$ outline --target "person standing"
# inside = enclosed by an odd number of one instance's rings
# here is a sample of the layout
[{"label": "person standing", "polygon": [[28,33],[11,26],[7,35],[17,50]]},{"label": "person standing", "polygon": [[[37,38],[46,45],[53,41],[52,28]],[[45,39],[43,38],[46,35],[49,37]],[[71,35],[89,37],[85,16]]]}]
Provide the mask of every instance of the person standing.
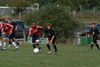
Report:
[{"label": "person standing", "polygon": [[96,27],[95,23],[92,23],[92,27],[90,31],[90,34],[88,34],[88,37],[92,36],[93,40],[91,43],[90,52],[92,50],[94,45],[92,44],[96,44],[96,46],[100,52],[100,48],[97,42],[98,37],[99,33],[99,31]]}]

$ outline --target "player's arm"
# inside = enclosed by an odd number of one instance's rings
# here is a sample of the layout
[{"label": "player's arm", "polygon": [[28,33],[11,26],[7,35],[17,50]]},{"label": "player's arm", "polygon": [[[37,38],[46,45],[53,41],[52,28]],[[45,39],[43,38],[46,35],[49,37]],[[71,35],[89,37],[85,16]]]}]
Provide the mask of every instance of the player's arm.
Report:
[{"label": "player's arm", "polygon": [[15,30],[18,30],[18,26],[17,24]]},{"label": "player's arm", "polygon": [[32,36],[32,28],[30,28],[29,31],[29,36]]},{"label": "player's arm", "polygon": [[53,39],[54,41],[55,36],[56,35],[53,35],[50,41],[52,44]]},{"label": "player's arm", "polygon": [[45,33],[43,33],[42,37],[42,41],[44,39]]},{"label": "player's arm", "polygon": [[53,41],[55,37],[55,33],[53,29],[52,31],[52,35],[53,35],[50,41],[52,44],[52,40]]},{"label": "player's arm", "polygon": [[88,32],[88,37],[90,37],[92,33],[92,29],[91,27],[89,34]]},{"label": "player's arm", "polygon": [[44,27],[40,26],[36,26],[41,29]]}]

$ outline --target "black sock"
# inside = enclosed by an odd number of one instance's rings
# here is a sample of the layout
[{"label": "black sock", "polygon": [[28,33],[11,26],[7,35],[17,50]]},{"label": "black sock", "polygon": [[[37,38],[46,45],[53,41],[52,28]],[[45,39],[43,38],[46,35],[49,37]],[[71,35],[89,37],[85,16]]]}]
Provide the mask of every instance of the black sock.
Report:
[{"label": "black sock", "polygon": [[36,45],[33,45],[34,50],[36,47]]},{"label": "black sock", "polygon": [[11,41],[9,41],[9,45],[12,45]]},{"label": "black sock", "polygon": [[19,45],[20,45],[19,42],[16,41],[16,44]]},{"label": "black sock", "polygon": [[49,43],[48,45],[47,43],[47,47],[50,52],[51,50]]},{"label": "black sock", "polygon": [[37,45],[40,50],[41,48],[39,44],[38,43]]},{"label": "black sock", "polygon": [[91,51],[93,47],[93,44],[91,44]]},{"label": "black sock", "polygon": [[96,46],[99,50],[100,49],[98,44],[96,44]]},{"label": "black sock", "polygon": [[57,49],[56,45],[52,46],[54,47],[55,51],[57,51]]}]

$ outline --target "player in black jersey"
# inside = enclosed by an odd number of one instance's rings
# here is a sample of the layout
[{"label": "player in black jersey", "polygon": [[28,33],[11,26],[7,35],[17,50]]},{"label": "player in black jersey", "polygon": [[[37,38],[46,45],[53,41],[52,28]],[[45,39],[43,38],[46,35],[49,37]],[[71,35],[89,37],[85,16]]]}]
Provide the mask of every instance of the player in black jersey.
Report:
[{"label": "player in black jersey", "polygon": [[52,28],[51,24],[50,23],[46,26],[48,27],[46,28],[44,33],[42,37],[42,40],[46,34],[47,39],[46,43],[47,45],[48,51],[49,49],[48,53],[50,54],[51,52],[50,43],[53,44],[54,50],[55,48],[55,54],[57,52],[57,48],[55,44],[56,38],[55,32]]},{"label": "player in black jersey", "polygon": [[89,38],[91,34],[92,38],[93,36],[93,41],[91,42],[91,46],[90,50],[92,50],[93,46],[94,42],[95,43],[97,48],[98,48],[99,51],[100,49],[100,48],[97,42],[98,36],[99,34],[99,30],[96,28],[95,23],[92,23],[92,27],[90,31],[90,34],[88,36]]}]

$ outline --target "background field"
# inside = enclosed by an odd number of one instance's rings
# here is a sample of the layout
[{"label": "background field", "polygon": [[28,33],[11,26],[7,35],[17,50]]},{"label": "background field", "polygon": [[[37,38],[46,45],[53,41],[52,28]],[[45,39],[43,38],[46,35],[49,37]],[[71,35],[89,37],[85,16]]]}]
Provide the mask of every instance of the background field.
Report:
[{"label": "background field", "polygon": [[59,50],[56,56],[53,51],[52,54],[49,55],[47,52],[47,49],[45,45],[42,45],[43,49],[43,52],[38,54],[34,54],[32,51],[32,48],[30,44],[23,44],[19,50],[18,51],[14,51],[14,49],[12,48],[8,48],[7,51],[0,51],[0,67],[100,67],[100,53],[95,47],[94,50],[91,52],[88,51],[89,47],[90,46],[68,46],[64,45],[62,46],[63,45],[60,46],[59,44],[58,48]]}]

